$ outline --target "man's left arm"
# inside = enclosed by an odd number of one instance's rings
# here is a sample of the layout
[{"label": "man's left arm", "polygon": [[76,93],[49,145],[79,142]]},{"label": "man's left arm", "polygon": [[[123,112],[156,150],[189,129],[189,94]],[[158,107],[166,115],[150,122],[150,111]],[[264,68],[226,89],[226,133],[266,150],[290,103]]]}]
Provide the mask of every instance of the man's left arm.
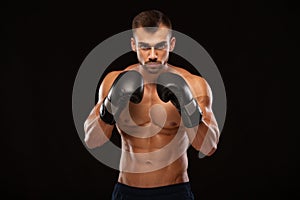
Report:
[{"label": "man's left arm", "polygon": [[215,152],[219,138],[219,131],[217,123],[212,110],[212,93],[208,84],[204,78],[195,75],[185,74],[184,79],[182,75],[174,73],[167,72],[159,75],[157,82],[157,93],[161,100],[165,102],[171,101],[174,106],[176,107],[180,114],[191,144],[196,150],[200,151],[200,154],[211,155]]},{"label": "man's left arm", "polygon": [[193,147],[201,153],[205,155],[209,156],[213,154],[217,148],[217,145],[219,140],[220,134],[217,122],[213,112],[212,107],[213,98],[211,89],[209,85],[206,80],[201,77],[193,76],[192,79],[186,79],[191,89],[192,93],[200,108],[202,116],[201,120],[198,126],[192,127],[190,128],[186,127],[186,131],[191,143]]}]

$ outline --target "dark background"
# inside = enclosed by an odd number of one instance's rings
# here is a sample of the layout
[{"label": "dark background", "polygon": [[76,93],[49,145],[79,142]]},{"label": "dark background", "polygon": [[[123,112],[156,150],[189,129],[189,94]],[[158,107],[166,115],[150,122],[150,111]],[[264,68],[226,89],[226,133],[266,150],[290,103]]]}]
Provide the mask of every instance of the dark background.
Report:
[{"label": "dark background", "polygon": [[88,199],[109,199],[119,172],[99,162],[88,152],[78,136],[73,120],[72,111],[72,90],[77,71],[85,58],[91,50],[108,37],[130,28],[132,18],[142,10],[154,8],[165,12],[173,22],[173,28],[193,38],[206,49],[218,67],[224,81],[227,97],[227,117],[220,139],[218,149],[213,156],[198,160],[195,150],[189,148],[189,172],[191,184],[196,199],[289,199],[290,195],[295,192],[297,183],[290,183],[291,171],[296,170],[296,165],[288,165],[289,152],[296,152],[296,146],[289,146],[287,118],[287,93],[285,85],[288,77],[281,74],[287,67],[291,41],[288,35],[287,19],[295,16],[284,2],[242,1],[202,1],[197,4],[186,1],[128,1],[122,5],[114,1],[104,2],[55,2],[50,1],[32,2],[22,2],[2,3],[1,10],[2,47],[1,72],[1,109],[4,120],[2,127],[2,172],[1,178],[3,194],[10,199],[16,197],[23,199],[72,199],[78,197]]}]

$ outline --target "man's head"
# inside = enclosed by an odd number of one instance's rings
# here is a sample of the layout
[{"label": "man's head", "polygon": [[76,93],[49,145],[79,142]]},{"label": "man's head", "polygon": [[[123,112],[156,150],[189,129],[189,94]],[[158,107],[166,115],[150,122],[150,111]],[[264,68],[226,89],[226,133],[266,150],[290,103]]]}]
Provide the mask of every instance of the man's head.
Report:
[{"label": "man's head", "polygon": [[172,35],[172,25],[170,19],[163,13],[159,11],[155,10],[148,10],[140,13],[133,19],[132,24],[133,36],[131,39],[131,46],[133,51],[137,52],[137,56],[140,63],[147,72],[152,73],[158,73],[164,66],[167,62],[169,57],[169,52],[174,50],[176,40]]}]

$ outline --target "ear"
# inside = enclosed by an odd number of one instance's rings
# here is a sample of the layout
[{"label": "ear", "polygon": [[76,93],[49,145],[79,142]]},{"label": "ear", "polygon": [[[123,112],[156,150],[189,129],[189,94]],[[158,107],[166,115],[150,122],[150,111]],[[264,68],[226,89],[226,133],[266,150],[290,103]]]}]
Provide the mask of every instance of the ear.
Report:
[{"label": "ear", "polygon": [[173,51],[175,47],[176,39],[175,37],[172,37],[170,41],[170,47],[169,51],[172,52]]},{"label": "ear", "polygon": [[136,52],[136,46],[135,39],[133,38],[131,38],[131,47],[134,52]]}]

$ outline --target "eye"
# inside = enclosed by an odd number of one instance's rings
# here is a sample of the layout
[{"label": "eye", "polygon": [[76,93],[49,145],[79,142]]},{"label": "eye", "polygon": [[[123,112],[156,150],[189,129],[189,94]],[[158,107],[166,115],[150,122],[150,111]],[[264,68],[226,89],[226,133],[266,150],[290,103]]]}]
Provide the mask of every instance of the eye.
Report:
[{"label": "eye", "polygon": [[142,50],[150,50],[152,48],[150,46],[146,45],[142,45],[144,44],[140,45],[139,44],[139,48]]},{"label": "eye", "polygon": [[166,48],[167,47],[167,43],[160,43],[162,44],[157,44],[155,47],[155,49],[160,50],[162,50]]}]

